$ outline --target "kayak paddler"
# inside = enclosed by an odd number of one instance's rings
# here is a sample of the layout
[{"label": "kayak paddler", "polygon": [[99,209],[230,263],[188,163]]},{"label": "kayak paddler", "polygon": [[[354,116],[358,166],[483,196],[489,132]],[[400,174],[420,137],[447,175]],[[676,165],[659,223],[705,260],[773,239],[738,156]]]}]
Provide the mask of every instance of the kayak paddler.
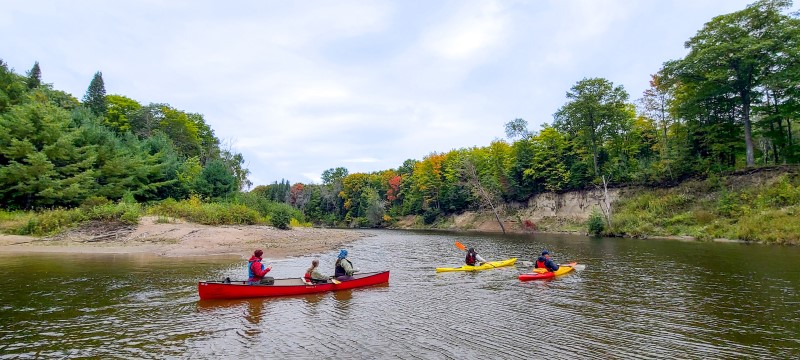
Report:
[{"label": "kayak paddler", "polygon": [[474,248],[469,248],[466,255],[465,262],[468,265],[472,266],[481,265],[487,262],[487,261],[480,256],[476,251]]},{"label": "kayak paddler", "polygon": [[554,262],[550,257],[549,251],[545,249],[542,252],[540,256],[536,259],[535,264],[535,268],[544,268],[552,272],[559,270],[559,265]]}]

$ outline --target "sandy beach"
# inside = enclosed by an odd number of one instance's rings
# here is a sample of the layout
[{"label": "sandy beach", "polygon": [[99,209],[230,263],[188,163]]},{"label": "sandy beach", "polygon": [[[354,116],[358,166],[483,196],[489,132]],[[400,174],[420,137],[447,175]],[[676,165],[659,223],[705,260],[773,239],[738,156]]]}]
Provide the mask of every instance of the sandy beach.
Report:
[{"label": "sandy beach", "polygon": [[171,220],[167,222],[158,222],[156,217],[143,217],[138,225],[128,226],[117,224],[96,223],[83,226],[52,237],[40,238],[27,236],[7,235],[0,235],[0,252],[114,253],[145,253],[169,257],[223,255],[247,257],[256,249],[264,249],[264,257],[274,259],[325,252],[336,249],[347,243],[369,235],[356,230],[310,228],[298,227],[287,230],[281,230],[270,226],[256,225],[238,225],[212,226],[189,223],[179,220]]}]

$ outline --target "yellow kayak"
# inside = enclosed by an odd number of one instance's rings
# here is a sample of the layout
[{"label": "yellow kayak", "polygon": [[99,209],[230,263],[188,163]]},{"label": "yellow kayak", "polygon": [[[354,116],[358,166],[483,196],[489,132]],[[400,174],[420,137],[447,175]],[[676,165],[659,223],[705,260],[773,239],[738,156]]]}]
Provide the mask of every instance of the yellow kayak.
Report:
[{"label": "yellow kayak", "polygon": [[450,267],[444,267],[436,268],[436,272],[441,272],[464,271],[477,271],[497,268],[501,267],[514,265],[518,258],[512,258],[506,260],[489,262],[479,266],[474,266],[466,265],[459,267],[454,268]]}]

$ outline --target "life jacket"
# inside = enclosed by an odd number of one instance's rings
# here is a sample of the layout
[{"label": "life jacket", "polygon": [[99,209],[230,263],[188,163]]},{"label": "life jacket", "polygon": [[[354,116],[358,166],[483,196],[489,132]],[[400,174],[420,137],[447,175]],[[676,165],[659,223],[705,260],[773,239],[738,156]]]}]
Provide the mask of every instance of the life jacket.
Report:
[{"label": "life jacket", "polygon": [[467,265],[474,266],[476,262],[476,260],[475,253],[469,252],[468,252],[466,256],[466,257],[465,261]]},{"label": "life jacket", "polygon": [[308,282],[312,282],[311,274],[310,272],[306,272],[304,276],[305,281]]},{"label": "life jacket", "polygon": [[253,271],[253,265],[254,263],[258,263],[261,267],[262,272],[265,268],[265,264],[261,263],[261,259],[255,258],[256,259],[251,258],[251,259],[248,263],[248,272],[249,280],[251,281],[255,281],[259,280],[264,277],[258,277]]},{"label": "life jacket", "polygon": [[544,257],[540,257],[536,260],[535,264],[535,268],[546,268],[546,260]]},{"label": "life jacket", "polygon": [[352,264],[349,260],[345,259],[338,259],[335,265],[335,272],[334,276],[336,277],[343,276],[347,276],[345,269],[341,266],[341,262],[343,261],[347,261],[351,266],[352,268]]}]

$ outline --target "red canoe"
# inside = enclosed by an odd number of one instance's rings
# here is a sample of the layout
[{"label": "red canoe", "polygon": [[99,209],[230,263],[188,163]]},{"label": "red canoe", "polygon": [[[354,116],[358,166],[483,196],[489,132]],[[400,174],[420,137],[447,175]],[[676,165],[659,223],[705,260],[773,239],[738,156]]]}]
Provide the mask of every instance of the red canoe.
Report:
[{"label": "red canoe", "polygon": [[206,281],[198,283],[198,290],[200,299],[227,299],[299,295],[330,291],[336,291],[387,283],[389,279],[389,270],[380,272],[358,273],[354,275],[352,280],[343,281],[338,284],[331,283],[313,284],[307,284],[300,278],[275,279],[274,285],[250,285],[245,281],[237,281],[230,283],[224,283],[220,281]]}]

